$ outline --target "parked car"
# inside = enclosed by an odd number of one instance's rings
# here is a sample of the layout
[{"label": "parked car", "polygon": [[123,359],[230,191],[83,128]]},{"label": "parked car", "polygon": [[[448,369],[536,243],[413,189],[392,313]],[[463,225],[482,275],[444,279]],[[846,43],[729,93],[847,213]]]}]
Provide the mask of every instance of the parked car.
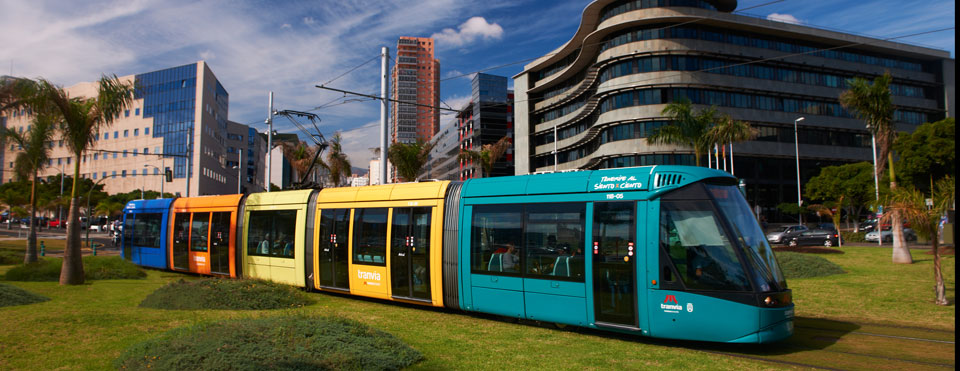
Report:
[{"label": "parked car", "polygon": [[804,231],[799,234],[789,237],[786,243],[790,246],[806,246],[813,245],[829,247],[838,246],[840,242],[840,238],[839,234],[836,230],[828,229],[815,229],[813,230]]},{"label": "parked car", "polygon": [[827,230],[837,230],[836,226],[832,223],[821,223],[817,225],[816,229]]},{"label": "parked car", "polygon": [[61,227],[61,223],[63,223],[63,226],[67,226],[66,225],[65,221],[58,219],[52,219],[47,222],[47,226],[51,228],[56,228]]},{"label": "parked car", "polygon": [[772,244],[786,243],[789,239],[791,237],[798,235],[802,232],[808,230],[807,226],[799,225],[790,226],[782,227],[778,230],[774,232],[767,234],[766,239]]},{"label": "parked car", "polygon": [[[883,242],[893,242],[893,236],[892,229],[888,226],[887,228],[881,231],[874,231],[868,232],[865,236],[865,240],[869,242],[878,242],[878,239],[881,237]],[[912,229],[908,228],[904,228],[903,230],[905,241],[915,241],[917,237],[916,233]]]}]

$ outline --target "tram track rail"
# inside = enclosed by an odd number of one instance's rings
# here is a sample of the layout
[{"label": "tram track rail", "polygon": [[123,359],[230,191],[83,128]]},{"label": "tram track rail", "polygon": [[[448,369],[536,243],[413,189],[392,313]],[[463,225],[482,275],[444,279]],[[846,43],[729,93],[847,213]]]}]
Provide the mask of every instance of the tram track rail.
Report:
[{"label": "tram track rail", "polygon": [[[782,343],[761,347],[753,347],[743,350],[729,349],[731,345],[697,350],[707,353],[752,360],[790,367],[797,367],[826,370],[887,369],[929,369],[934,370],[955,368],[955,345],[954,332],[945,330],[889,325],[843,323],[847,328],[834,328],[805,324],[797,325],[795,335]],[[856,331],[865,327],[870,331]]]}]

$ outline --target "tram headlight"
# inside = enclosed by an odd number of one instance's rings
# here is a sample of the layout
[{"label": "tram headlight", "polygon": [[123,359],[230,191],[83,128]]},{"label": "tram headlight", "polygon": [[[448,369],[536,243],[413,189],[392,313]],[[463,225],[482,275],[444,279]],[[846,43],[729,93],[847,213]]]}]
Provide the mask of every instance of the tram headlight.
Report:
[{"label": "tram headlight", "polygon": [[777,300],[770,296],[768,296],[764,299],[764,303],[768,306],[772,306],[770,307],[777,305]]}]

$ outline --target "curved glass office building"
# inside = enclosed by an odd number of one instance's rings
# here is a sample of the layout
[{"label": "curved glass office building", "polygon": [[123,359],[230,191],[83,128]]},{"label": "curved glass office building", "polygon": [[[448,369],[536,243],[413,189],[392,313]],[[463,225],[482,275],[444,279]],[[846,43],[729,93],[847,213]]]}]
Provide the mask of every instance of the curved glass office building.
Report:
[{"label": "curved glass office building", "polygon": [[954,116],[954,59],[945,51],[735,14],[736,1],[682,0],[596,0],[585,7],[579,28],[568,43],[531,63],[515,79],[516,174],[575,169],[596,169],[657,164],[694,164],[694,155],[689,148],[648,144],[646,138],[654,129],[670,122],[660,113],[667,104],[685,97],[701,109],[712,105],[735,119],[749,122],[760,131],[755,140],[734,145],[736,176],[745,179],[749,201],[771,212],[779,202],[796,202],[794,119],[805,117],[798,127],[800,167],[802,182],[817,174],[822,166],[871,160],[871,137],[863,123],[841,107],[837,98],[846,87],[846,80],[856,77],[871,79],[889,70],[894,78],[892,88],[896,109],[895,120],[899,130],[911,131],[920,124]]}]

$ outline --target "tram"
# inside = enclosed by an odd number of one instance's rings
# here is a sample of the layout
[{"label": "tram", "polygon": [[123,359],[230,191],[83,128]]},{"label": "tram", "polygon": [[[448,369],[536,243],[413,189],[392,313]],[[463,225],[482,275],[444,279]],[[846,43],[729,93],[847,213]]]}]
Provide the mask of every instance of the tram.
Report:
[{"label": "tram", "polygon": [[785,339],[793,334],[793,302],[776,258],[731,175],[717,170],[683,166],[653,166],[476,179],[461,182],[439,181],[205,197],[132,201],[125,206],[122,257],[144,266],[213,275],[265,279],[318,291],[325,291],[655,337],[733,343],[768,343]]}]

